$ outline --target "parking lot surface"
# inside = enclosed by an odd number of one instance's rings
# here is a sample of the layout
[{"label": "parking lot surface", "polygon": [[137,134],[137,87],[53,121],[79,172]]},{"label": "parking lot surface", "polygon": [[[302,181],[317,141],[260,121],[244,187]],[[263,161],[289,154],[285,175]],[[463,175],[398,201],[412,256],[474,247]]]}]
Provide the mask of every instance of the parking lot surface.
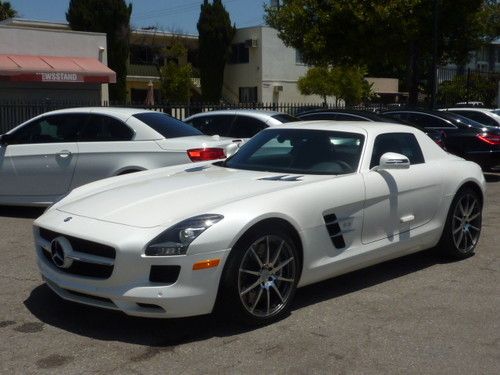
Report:
[{"label": "parking lot surface", "polygon": [[43,211],[39,209],[0,207],[0,372],[5,374],[52,373],[71,373],[135,374],[159,372],[176,374],[255,373],[298,374],[324,373],[353,374],[401,373],[410,374],[500,374],[500,174],[489,174],[481,240],[473,257],[457,262],[446,261],[431,250],[412,255],[299,289],[290,316],[276,324],[255,329],[244,328],[211,316],[170,320],[152,320],[129,317],[121,313],[93,308],[64,301],[51,292],[41,279],[36,267],[30,223]]}]

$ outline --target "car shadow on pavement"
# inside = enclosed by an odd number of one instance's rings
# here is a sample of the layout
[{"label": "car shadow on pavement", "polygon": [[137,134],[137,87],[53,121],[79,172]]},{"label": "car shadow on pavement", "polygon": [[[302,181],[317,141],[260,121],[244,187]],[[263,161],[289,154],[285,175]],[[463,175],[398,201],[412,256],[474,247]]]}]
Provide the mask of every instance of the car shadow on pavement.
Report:
[{"label": "car shadow on pavement", "polygon": [[0,205],[0,217],[21,218],[30,218],[35,219],[42,215],[46,208],[42,207],[30,207],[10,206],[6,206]]},{"label": "car shadow on pavement", "polygon": [[499,182],[500,180],[500,174],[498,173],[484,173],[485,180],[490,183],[493,182]]},{"label": "car shadow on pavement", "polygon": [[[43,323],[80,335],[101,340],[119,341],[167,349],[181,344],[208,339],[214,337],[224,337],[231,336],[255,329],[229,321],[214,314],[190,318],[174,319],[152,319],[131,317],[119,312],[96,308],[62,300],[44,284],[35,288],[24,302],[28,310]],[[302,288],[298,290],[292,308],[295,310],[351,293],[415,272],[446,261],[433,250],[429,250],[407,256],[344,275]]]}]

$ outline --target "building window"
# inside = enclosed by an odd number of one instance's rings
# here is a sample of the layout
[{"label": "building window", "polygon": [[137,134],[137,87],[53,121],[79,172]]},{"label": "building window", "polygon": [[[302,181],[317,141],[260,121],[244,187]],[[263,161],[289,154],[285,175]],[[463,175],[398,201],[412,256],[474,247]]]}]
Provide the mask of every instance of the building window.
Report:
[{"label": "building window", "polygon": [[146,45],[130,45],[130,64],[143,65],[164,65],[164,59],[162,55],[159,47],[154,47]]},{"label": "building window", "polygon": [[232,44],[231,46],[231,50],[229,60],[229,64],[249,63],[249,50],[245,43],[238,43],[236,44]]},{"label": "building window", "polygon": [[255,103],[258,101],[257,94],[257,87],[240,87],[239,90],[239,102],[242,103]]},{"label": "building window", "polygon": [[301,52],[297,50],[295,50],[295,63],[299,65],[306,65],[306,63],[304,61],[303,56]]}]

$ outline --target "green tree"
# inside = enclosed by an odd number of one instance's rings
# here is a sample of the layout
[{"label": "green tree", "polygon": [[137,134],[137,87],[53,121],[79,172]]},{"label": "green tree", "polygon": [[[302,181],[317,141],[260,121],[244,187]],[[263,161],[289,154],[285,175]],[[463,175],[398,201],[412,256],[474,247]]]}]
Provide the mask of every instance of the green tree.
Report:
[{"label": "green tree", "polygon": [[126,97],[126,87],[127,65],[129,53],[130,19],[132,11],[132,4],[126,4],[124,0],[70,0],[69,7],[65,17],[73,30],[101,32],[107,34],[107,54],[109,67],[116,72],[117,78],[116,84],[110,84],[110,100],[125,101]]},{"label": "green tree", "polygon": [[0,1],[0,21],[1,21],[18,16],[17,15],[17,11],[13,8],[12,7],[10,2],[6,1]]},{"label": "green tree", "polygon": [[299,78],[297,85],[299,90],[302,95],[320,95],[323,99],[323,103],[326,107],[327,103],[327,97],[336,95],[336,88],[332,78],[332,73],[330,68],[326,67],[319,66],[317,67],[311,67],[307,72],[305,76]]},{"label": "green tree", "polygon": [[164,98],[172,102],[188,102],[191,96],[191,93],[194,86],[192,79],[193,73],[193,69],[190,63],[184,64],[182,65],[178,63],[180,57],[185,55],[187,51],[185,47],[178,43],[176,43],[167,50],[164,51],[164,55],[169,58],[167,64],[159,68],[160,81]]},{"label": "green tree", "polygon": [[304,95],[320,95],[323,99],[323,104],[327,106],[327,96],[335,96],[337,100],[344,100],[346,106],[350,106],[358,104],[364,100],[368,100],[372,94],[372,85],[365,80],[366,70],[367,69],[355,66],[339,66],[331,67],[317,66],[309,69],[304,77],[299,78],[297,83],[299,91]]},{"label": "green tree", "polygon": [[422,76],[431,74],[433,47],[433,26],[435,6],[437,5],[438,24],[437,37],[437,63],[444,62],[450,59],[457,62],[467,60],[470,51],[475,49],[483,42],[484,28],[480,15],[486,5],[486,0],[389,0],[383,1],[345,0],[283,0],[281,8],[266,7],[266,19],[268,24],[277,29],[280,37],[287,46],[291,46],[299,50],[306,61],[312,64],[354,65],[367,66],[370,73],[387,74],[401,73],[405,69],[407,74],[397,77],[406,80],[412,102],[416,102],[418,85]]},{"label": "green tree", "polygon": [[332,80],[336,89],[336,94],[337,99],[343,99],[347,107],[356,105],[371,98],[373,94],[372,89],[372,84],[368,83],[365,78],[367,72],[366,68],[355,66],[337,66],[332,69]]},{"label": "green tree", "polygon": [[470,74],[468,79],[466,75],[457,75],[452,80],[446,81],[440,84],[438,92],[438,101],[445,106],[451,106],[458,102],[467,101],[481,101],[487,106],[492,106],[497,93],[498,81],[493,77],[480,74]]},{"label": "green tree", "polygon": [[229,48],[236,29],[231,24],[230,17],[221,0],[213,0],[213,3],[209,3],[208,0],[204,0],[201,9],[197,27],[199,34],[199,54],[200,80],[203,100],[215,102],[221,99],[224,69],[229,56]]}]

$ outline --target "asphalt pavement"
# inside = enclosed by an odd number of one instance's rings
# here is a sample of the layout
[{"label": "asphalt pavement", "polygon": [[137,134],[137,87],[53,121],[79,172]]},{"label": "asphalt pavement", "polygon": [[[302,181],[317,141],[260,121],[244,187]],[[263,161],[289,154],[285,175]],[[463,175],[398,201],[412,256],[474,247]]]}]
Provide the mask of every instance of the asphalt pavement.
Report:
[{"label": "asphalt pavement", "polygon": [[43,283],[36,267],[31,230],[32,220],[42,213],[40,209],[0,207],[0,374],[60,373],[139,374],[156,373],[179,374],[315,374],[500,374],[500,174],[489,174],[481,240],[474,256],[462,261],[452,262],[443,259],[432,250],[411,255],[303,288],[299,290],[290,316],[275,324],[255,329],[245,328],[212,316],[170,320],[145,319],[129,317],[119,312],[103,310],[63,301]]}]

